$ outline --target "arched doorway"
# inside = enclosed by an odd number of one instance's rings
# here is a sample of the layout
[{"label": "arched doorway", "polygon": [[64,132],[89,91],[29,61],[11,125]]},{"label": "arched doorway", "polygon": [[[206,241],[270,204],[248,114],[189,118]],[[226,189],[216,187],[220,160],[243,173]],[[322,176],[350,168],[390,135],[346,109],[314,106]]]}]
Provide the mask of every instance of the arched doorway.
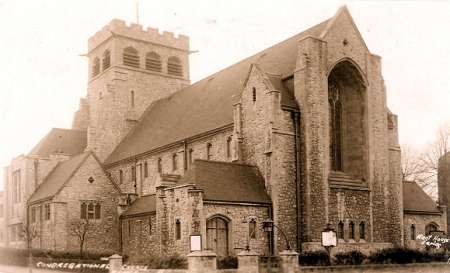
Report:
[{"label": "arched doorway", "polygon": [[206,225],[207,231],[206,229],[207,235],[207,248],[215,252],[219,256],[228,256],[228,239],[229,241],[228,234],[229,234],[228,230],[229,222],[226,218],[219,216],[215,216],[207,220]]},{"label": "arched doorway", "polygon": [[439,227],[436,223],[432,222],[428,224],[427,224],[425,228],[425,235],[430,235],[432,232],[437,231],[438,231]]}]

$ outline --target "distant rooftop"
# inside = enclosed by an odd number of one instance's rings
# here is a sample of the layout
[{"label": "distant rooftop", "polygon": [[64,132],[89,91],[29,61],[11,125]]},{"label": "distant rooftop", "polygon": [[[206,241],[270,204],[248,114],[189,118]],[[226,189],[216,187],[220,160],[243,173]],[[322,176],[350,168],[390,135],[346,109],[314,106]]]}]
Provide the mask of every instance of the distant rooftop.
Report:
[{"label": "distant rooftop", "polygon": [[29,155],[36,155],[40,156],[47,157],[52,154],[56,154],[75,155],[83,152],[86,147],[87,141],[87,135],[86,131],[84,131],[69,129],[54,128],[30,151]]}]

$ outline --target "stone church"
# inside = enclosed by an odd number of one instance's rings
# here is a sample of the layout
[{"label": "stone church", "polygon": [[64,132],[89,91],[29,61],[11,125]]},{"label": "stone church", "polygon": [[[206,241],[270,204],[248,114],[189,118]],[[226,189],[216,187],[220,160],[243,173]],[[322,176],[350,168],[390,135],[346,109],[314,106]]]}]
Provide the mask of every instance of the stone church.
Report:
[{"label": "stone church", "polygon": [[[369,51],[347,8],[343,6],[332,18],[193,84],[189,76],[189,37],[134,25],[128,26],[122,21],[113,20],[88,40],[89,75],[87,97],[80,100],[80,106],[74,117],[72,129],[52,129],[29,154],[17,157],[6,169],[6,237],[10,246],[23,244],[18,235],[25,224],[39,231],[32,243],[35,248],[70,251],[79,249],[71,227],[76,220],[87,219],[91,227],[87,236],[86,249],[91,252],[117,252],[132,257],[146,256],[177,252],[183,254],[190,252],[190,235],[202,235],[202,249],[211,249],[221,256],[234,255],[247,246],[264,256],[290,247],[299,251],[321,249],[321,232],[329,223],[336,231],[339,239],[338,250],[358,249],[368,251],[392,246],[413,245],[416,233],[435,230],[447,230],[447,217],[445,204],[438,205],[413,182],[402,182],[396,115],[388,109],[380,57]],[[271,235],[263,230],[263,222],[272,219],[277,227]]]}]

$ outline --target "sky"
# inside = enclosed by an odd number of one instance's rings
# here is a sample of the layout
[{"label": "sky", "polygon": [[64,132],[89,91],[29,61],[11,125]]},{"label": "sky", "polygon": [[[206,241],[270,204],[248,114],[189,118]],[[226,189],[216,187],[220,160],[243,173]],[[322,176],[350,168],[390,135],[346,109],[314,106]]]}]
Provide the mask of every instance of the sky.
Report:
[{"label": "sky", "polygon": [[[148,0],[81,0],[75,1],[53,0],[0,0],[0,70],[0,167],[7,166],[13,157],[28,153],[52,127],[70,128],[73,114],[77,110],[79,98],[86,95],[87,79],[87,58],[80,55],[87,53],[87,39],[114,18],[122,19],[128,22],[136,22],[138,16],[140,24],[187,35],[191,42],[191,50],[198,50],[190,58],[190,70],[192,83],[294,35],[334,15],[340,6],[347,5],[370,51],[382,57],[382,71],[387,89],[388,107],[399,116],[399,128],[400,142],[419,148],[432,140],[439,125],[450,120],[450,79],[448,71],[450,64],[450,37],[447,30],[450,25],[450,1],[363,1],[235,0],[152,1]],[[0,171],[0,190],[3,185],[3,167]]]}]

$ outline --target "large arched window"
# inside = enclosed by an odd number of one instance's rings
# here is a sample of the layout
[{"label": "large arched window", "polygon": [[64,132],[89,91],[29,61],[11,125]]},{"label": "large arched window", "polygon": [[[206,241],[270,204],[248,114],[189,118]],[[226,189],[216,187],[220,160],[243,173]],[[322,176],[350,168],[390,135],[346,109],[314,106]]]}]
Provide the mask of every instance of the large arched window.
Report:
[{"label": "large arched window", "polygon": [[342,171],[341,145],[342,141],[341,138],[342,134],[341,129],[342,110],[341,93],[340,89],[337,84],[337,82],[330,78],[328,84],[328,91],[329,113],[329,119],[330,141],[330,158],[331,170],[338,171]]},{"label": "large arched window", "polygon": [[132,47],[128,47],[124,49],[123,54],[123,64],[127,66],[138,68],[139,68],[139,58],[138,51]]},{"label": "large arched window", "polygon": [[439,227],[436,223],[432,222],[432,223],[427,224],[425,228],[425,233],[426,235],[430,235],[433,231],[438,231]]},{"label": "large arched window", "polygon": [[145,69],[148,70],[152,71],[161,72],[162,70],[162,65],[160,56],[156,53],[154,52],[150,52],[146,54],[145,65]]},{"label": "large arched window", "polygon": [[100,62],[99,58],[96,57],[93,62],[92,75],[94,77],[100,73]]},{"label": "large arched window", "polygon": [[109,50],[105,50],[104,54],[103,52],[102,68],[104,70],[105,70],[110,67],[111,61],[110,62],[111,55]]},{"label": "large arched window", "polygon": [[[348,178],[357,181],[362,181],[368,176],[367,167],[367,134],[366,130],[367,118],[366,110],[367,106],[366,97],[366,82],[364,76],[355,63],[351,60],[343,60],[334,66],[330,72],[328,78],[329,137],[329,147],[330,169],[332,171],[344,173]],[[331,179],[333,179],[335,174],[331,173]]]},{"label": "large arched window", "polygon": [[183,74],[183,72],[181,62],[179,58],[173,56],[168,58],[167,69],[167,73],[171,75],[180,76],[184,75]]}]

